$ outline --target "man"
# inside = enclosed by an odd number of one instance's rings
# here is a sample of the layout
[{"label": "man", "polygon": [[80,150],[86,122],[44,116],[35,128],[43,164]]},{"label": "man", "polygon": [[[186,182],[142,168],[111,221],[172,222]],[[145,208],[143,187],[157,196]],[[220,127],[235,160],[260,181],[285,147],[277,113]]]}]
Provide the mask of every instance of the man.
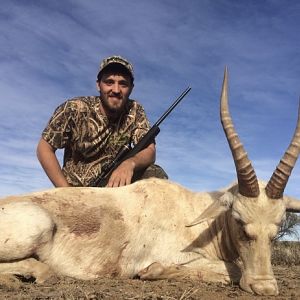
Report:
[{"label": "man", "polygon": [[[43,168],[55,187],[82,186],[92,186],[104,167],[108,165],[117,154],[123,145],[130,143],[134,145],[146,134],[150,126],[143,108],[137,101],[128,99],[134,86],[134,75],[132,65],[125,59],[119,56],[112,56],[103,60],[97,77],[96,86],[101,96],[78,97],[68,100],[57,108],[43,132],[37,147],[37,156]],[[154,142],[134,156],[124,161],[112,172],[107,183],[107,187],[117,187],[127,185],[135,180],[155,176],[153,177],[167,178],[166,173],[158,166],[154,165],[156,149]],[[58,148],[64,148],[64,160],[62,170],[55,153]]]}]

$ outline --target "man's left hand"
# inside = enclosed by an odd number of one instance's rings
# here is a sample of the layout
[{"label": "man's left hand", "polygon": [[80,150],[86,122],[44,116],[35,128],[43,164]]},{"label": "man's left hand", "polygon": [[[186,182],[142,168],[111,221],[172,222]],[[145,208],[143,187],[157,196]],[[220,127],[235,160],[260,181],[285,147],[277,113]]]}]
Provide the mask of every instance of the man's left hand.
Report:
[{"label": "man's left hand", "polygon": [[107,187],[119,187],[124,186],[130,184],[133,176],[135,167],[136,165],[133,158],[129,158],[120,164],[117,169],[114,170],[111,175],[107,184]]}]

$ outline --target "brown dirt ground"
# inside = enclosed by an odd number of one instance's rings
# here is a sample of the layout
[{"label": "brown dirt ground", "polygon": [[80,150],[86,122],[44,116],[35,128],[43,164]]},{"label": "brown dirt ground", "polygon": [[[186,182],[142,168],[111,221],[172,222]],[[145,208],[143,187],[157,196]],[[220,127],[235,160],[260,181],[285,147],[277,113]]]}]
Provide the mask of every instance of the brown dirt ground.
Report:
[{"label": "brown dirt ground", "polygon": [[274,266],[274,272],[278,282],[280,294],[276,298],[272,297],[268,297],[254,296],[243,291],[237,286],[226,286],[219,284],[213,284],[193,281],[189,280],[179,281],[174,280],[146,281],[123,279],[110,279],[106,278],[90,281],[81,281],[68,278],[64,278],[53,284],[49,284],[38,285],[34,283],[23,283],[19,288],[9,288],[0,284],[0,299],[85,299],[129,299],[136,299],[161,300],[166,299],[170,300],[175,299],[185,300],[190,299],[207,299],[211,300],[224,299],[239,299],[243,300],[250,299],[300,299],[300,265],[288,267],[278,266]]}]

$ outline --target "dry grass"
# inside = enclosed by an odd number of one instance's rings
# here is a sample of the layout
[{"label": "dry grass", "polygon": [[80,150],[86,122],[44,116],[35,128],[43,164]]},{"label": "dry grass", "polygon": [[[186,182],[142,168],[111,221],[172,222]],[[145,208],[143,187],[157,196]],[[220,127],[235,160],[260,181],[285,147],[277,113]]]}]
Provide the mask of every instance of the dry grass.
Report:
[{"label": "dry grass", "polygon": [[[84,300],[116,300],[120,299],[129,300],[194,300],[229,299],[250,300],[254,299],[253,295],[247,293],[241,290],[238,285],[232,285],[226,286],[216,283],[208,283],[190,280],[186,279],[182,280],[168,280],[148,281],[114,278],[100,278],[96,280],[86,281],[82,281],[65,277],[67,278],[59,278],[55,284],[46,282],[45,284],[39,285],[31,283],[24,283],[20,286],[16,287],[7,285],[7,283],[0,284],[0,299],[11,300],[47,300],[57,299]],[[272,260],[274,265],[273,269],[279,286],[280,294],[275,300],[300,299],[300,242],[276,242],[273,246],[273,253]],[[255,296],[255,300],[264,300],[274,298],[263,296]]]},{"label": "dry grass", "polygon": [[275,265],[283,265],[285,266],[300,265],[300,242],[282,241],[276,241],[278,242],[274,242],[273,246],[272,257],[272,264]]}]

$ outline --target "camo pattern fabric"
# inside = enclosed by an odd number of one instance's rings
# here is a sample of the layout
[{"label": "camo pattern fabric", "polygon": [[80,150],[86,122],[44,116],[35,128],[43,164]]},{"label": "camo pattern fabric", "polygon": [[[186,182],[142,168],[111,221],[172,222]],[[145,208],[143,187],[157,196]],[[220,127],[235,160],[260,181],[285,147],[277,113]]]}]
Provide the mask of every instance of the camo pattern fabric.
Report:
[{"label": "camo pattern fabric", "polygon": [[65,148],[64,153],[64,161],[62,171],[68,182],[73,186],[89,186],[98,177],[102,170],[117,154],[124,144],[130,144],[135,145],[147,132],[151,128],[143,108],[137,101],[129,99],[123,113],[115,123],[111,123],[100,111],[100,96],[89,96],[87,97],[81,97],[68,100],[56,109],[49,122],[42,134],[43,139],[55,148]]}]

